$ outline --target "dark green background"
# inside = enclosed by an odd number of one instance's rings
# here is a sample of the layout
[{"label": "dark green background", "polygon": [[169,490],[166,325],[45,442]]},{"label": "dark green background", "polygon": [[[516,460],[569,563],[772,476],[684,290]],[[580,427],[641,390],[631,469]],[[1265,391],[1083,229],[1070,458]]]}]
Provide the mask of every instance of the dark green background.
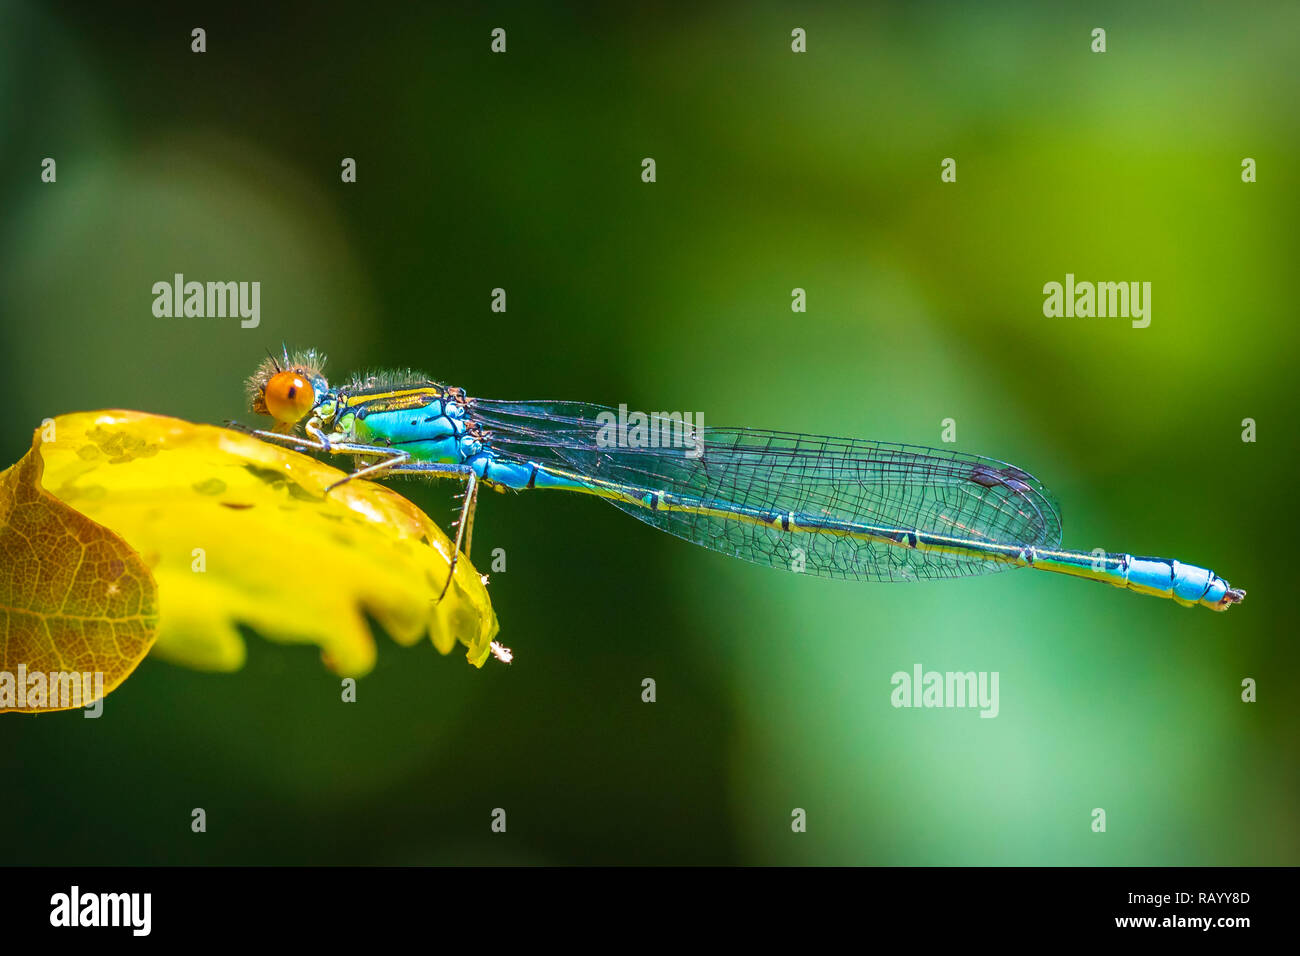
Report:
[{"label": "dark green background", "polygon": [[[0,717],[0,863],[390,863],[487,862],[1297,864],[1295,560],[1297,153],[1296,4],[787,5],[385,8],[380,4],[196,8],[1,3],[0,40],[0,461],[16,461],[42,417],[119,406],[216,423],[242,415],[242,382],[269,345],[317,345],[336,371],[412,364],[481,396],[562,398],[705,413],[705,421],[938,444],[942,419],[956,419],[959,448],[1012,461],[1038,474],[1062,500],[1068,545],[1165,555],[1213,567],[1251,596],[1225,616],[1030,571],[939,584],[853,585],[777,573],[698,550],[592,500],[535,494],[481,502],[474,551],[507,550],[490,590],[515,665],[484,667],[387,642],[352,707],[311,650],[250,641],[249,665],[236,675],[205,675],[147,659],[93,723],[76,714]],[[150,286],[173,275],[262,282],[262,327],[243,331],[234,319],[155,319]],[[919,662],[928,669],[1000,671],[1002,714],[891,708],[889,675]],[[1041,287],[1070,271],[1082,279],[1152,281],[1153,323],[1043,317]],[[451,519],[449,488],[402,485],[438,521]],[[208,29],[208,53],[189,52],[191,27]],[[341,157],[357,158],[359,182],[339,182]],[[488,52],[495,26],[508,29],[508,54]],[[190,833],[190,808],[207,809],[208,833]],[[489,832],[492,808],[508,810],[508,834]],[[940,160],[957,158],[958,183],[940,183]],[[794,26],[808,30],[808,54],[789,51]],[[1108,53],[1088,51],[1095,26],[1108,29]],[[57,184],[39,182],[43,157],[58,160]],[[1239,701],[1244,677],[1259,681],[1259,703]],[[808,313],[790,312],[792,288],[808,290]],[[793,807],[808,810],[808,833],[790,832]],[[1258,160],[1258,183],[1240,182],[1244,156]],[[488,311],[496,286],[508,290],[508,313]],[[658,681],[658,703],[640,702],[642,678]],[[1090,831],[1092,808],[1108,811],[1108,833]],[[645,156],[657,159],[658,182],[640,182]],[[1240,441],[1245,417],[1258,422],[1258,443]]]}]

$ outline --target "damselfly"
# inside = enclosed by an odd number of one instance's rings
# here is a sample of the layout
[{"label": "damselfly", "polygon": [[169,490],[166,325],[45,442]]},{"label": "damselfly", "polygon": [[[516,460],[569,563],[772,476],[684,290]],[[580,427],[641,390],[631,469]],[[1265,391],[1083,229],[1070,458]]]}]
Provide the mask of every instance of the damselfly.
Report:
[{"label": "damselfly", "polygon": [[333,388],[323,374],[324,357],[312,350],[290,355],[286,348],[282,358],[268,357],[248,382],[251,409],[277,420],[276,430],[253,430],[263,439],[327,453],[354,456],[355,471],[344,480],[402,475],[450,478],[467,483],[456,528],[456,555],[469,552],[475,506],[480,485],[499,491],[562,490],[599,496],[644,522],[710,549],[760,564],[824,577],[877,581],[951,578],[1028,567],[1094,580],[1193,606],[1224,610],[1246,596],[1210,570],[1168,559],[1062,549],[1059,506],[1035,476],[1005,462],[951,450],[734,427],[683,428],[675,445],[631,440],[611,425],[619,413],[603,406],[565,401],[504,401],[477,398],[413,372],[381,372]]}]

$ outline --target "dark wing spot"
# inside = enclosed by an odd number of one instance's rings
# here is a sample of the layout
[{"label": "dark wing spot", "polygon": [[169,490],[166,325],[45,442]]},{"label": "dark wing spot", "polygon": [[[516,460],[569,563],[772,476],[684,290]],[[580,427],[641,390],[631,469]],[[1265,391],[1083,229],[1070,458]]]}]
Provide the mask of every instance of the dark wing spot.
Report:
[{"label": "dark wing spot", "polygon": [[994,470],[985,465],[977,465],[972,468],[971,474],[968,476],[971,481],[984,487],[995,487],[1002,484],[1002,479]]},{"label": "dark wing spot", "polygon": [[1020,493],[1029,493],[1031,489],[1023,479],[1031,479],[1028,474],[1013,466],[1008,466],[999,470],[995,470],[985,465],[976,465],[972,469],[968,479],[986,488],[1002,486]]}]

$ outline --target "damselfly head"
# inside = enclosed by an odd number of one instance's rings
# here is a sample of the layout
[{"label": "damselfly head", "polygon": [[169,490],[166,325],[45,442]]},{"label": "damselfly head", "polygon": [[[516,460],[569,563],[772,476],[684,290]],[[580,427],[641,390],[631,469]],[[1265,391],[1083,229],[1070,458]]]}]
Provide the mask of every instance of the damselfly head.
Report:
[{"label": "damselfly head", "polygon": [[312,410],[328,390],[328,384],[323,375],[325,357],[312,349],[291,354],[285,349],[281,358],[271,354],[261,362],[256,372],[246,382],[250,408],[255,413],[272,417],[282,424],[295,424]]}]

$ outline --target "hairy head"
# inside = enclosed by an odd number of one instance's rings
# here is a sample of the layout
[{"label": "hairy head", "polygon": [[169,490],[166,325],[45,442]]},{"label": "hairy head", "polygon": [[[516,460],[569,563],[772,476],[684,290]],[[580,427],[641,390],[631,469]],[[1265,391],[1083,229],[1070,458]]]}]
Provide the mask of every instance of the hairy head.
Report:
[{"label": "hairy head", "polygon": [[323,374],[325,356],[312,349],[290,353],[284,347],[281,357],[271,354],[261,362],[253,375],[245,382],[250,410],[256,414],[274,417],[278,423],[290,425],[297,423],[312,409],[329,386]]}]

